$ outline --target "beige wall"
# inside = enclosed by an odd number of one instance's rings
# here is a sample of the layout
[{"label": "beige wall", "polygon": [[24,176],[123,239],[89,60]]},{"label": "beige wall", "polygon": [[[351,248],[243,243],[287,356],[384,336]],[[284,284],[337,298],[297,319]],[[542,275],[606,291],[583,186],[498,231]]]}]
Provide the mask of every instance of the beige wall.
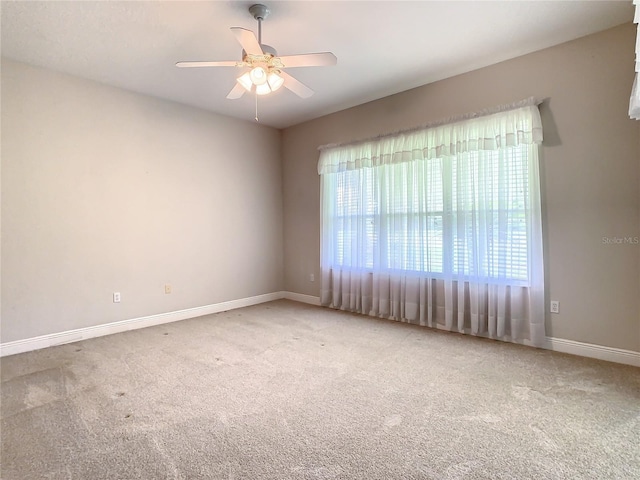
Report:
[{"label": "beige wall", "polygon": [[[319,145],[367,137],[533,96],[548,99],[541,108],[545,130],[542,163],[548,298],[561,301],[561,315],[546,316],[548,336],[640,351],[640,245],[603,244],[603,237],[640,237],[640,122],[629,121],[627,112],[633,65],[634,27],[626,25],[582,39],[419,88],[286,129],[281,132],[6,60],[2,60],[2,296],[2,342],[204,305],[282,290],[318,296],[319,283],[308,280],[319,268],[319,179],[316,169]],[[113,305],[110,294],[120,290],[123,303]],[[164,283],[173,285],[173,294],[164,295]]]},{"label": "beige wall", "polygon": [[[282,218],[281,133],[275,129],[247,123],[3,59],[2,64],[2,322],[2,342],[238,299],[282,290]],[[114,290],[122,293],[122,303],[111,303]],[[165,295],[164,283],[172,284],[173,293]]]},{"label": "beige wall", "polygon": [[636,351],[640,351],[640,244],[603,244],[603,237],[640,237],[640,122],[630,120],[627,113],[633,74],[635,27],[628,24],[578,40],[356,107],[286,129],[283,134],[285,290],[318,296],[319,284],[308,279],[311,272],[317,276],[319,265],[319,179],[316,169],[319,145],[369,137],[519,100],[531,96],[548,99],[541,107],[545,137],[541,159],[548,299],[560,300],[561,314],[546,317],[547,336]]}]

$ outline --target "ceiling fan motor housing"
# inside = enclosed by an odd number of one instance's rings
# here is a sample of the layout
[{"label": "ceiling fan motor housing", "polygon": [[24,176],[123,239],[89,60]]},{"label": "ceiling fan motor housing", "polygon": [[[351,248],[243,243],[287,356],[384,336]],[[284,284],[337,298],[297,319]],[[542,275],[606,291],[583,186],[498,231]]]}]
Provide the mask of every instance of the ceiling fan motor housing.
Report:
[{"label": "ceiling fan motor housing", "polygon": [[[264,55],[269,56],[277,57],[277,51],[272,46],[263,44],[260,44],[260,48],[261,47],[264,54]],[[242,56],[243,60],[247,57],[247,53],[243,48],[242,52]]]}]

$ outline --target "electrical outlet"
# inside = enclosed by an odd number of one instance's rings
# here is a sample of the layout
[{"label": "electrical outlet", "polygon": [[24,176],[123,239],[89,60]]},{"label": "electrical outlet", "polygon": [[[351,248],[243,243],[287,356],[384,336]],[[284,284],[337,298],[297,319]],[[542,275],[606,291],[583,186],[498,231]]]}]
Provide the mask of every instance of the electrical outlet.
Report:
[{"label": "electrical outlet", "polygon": [[172,286],[169,284],[165,284],[165,294],[171,294],[172,292]]},{"label": "electrical outlet", "polygon": [[312,272],[310,275],[309,273],[309,281],[311,282],[315,282],[315,276]]},{"label": "electrical outlet", "polygon": [[120,292],[114,292],[113,295],[113,303],[120,303],[121,299],[121,295]]},{"label": "electrical outlet", "polygon": [[550,304],[550,312],[552,313],[559,314],[559,301],[551,301]]}]

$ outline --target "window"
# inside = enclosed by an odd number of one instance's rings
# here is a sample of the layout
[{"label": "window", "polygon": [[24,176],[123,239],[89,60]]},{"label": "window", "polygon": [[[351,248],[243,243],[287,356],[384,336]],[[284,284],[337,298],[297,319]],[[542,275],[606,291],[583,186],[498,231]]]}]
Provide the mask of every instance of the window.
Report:
[{"label": "window", "polygon": [[544,283],[538,161],[538,145],[543,141],[540,115],[534,98],[523,102],[459,120],[346,145],[322,148],[318,168],[321,179],[321,305],[433,326],[438,322],[448,329],[506,339],[526,339],[539,346],[544,340]]},{"label": "window", "polygon": [[325,176],[323,198],[334,205],[327,209],[325,241],[332,243],[330,263],[335,266],[367,270],[378,269],[428,274],[432,276],[454,275],[463,278],[483,277],[497,281],[507,281],[517,284],[528,284],[529,230],[527,223],[530,199],[529,190],[529,144],[499,151],[471,152],[452,158],[436,158],[336,172]]}]

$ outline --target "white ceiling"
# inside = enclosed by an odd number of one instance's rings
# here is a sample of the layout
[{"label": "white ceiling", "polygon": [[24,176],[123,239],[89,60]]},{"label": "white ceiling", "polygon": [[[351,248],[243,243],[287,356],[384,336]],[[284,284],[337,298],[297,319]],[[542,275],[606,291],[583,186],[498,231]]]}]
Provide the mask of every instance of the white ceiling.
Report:
[{"label": "white ceiling", "polygon": [[[284,89],[259,100],[260,123],[281,128],[564,42],[633,20],[632,1],[337,1],[265,1],[272,14],[263,22],[262,41],[276,48],[280,55],[332,51],[338,58],[338,66],[291,69],[287,71],[317,92],[311,98],[303,99]],[[23,62],[64,72],[134,91],[198,107],[245,120],[253,120],[255,98],[247,94],[239,100],[226,100],[226,95],[233,86],[237,72],[236,67],[220,68],[179,69],[174,66],[177,60],[240,60],[241,49],[228,27],[237,26],[256,31],[257,25],[247,8],[258,1],[154,1],[136,2],[99,1],[53,2],[1,1],[1,44],[3,56]]]}]

